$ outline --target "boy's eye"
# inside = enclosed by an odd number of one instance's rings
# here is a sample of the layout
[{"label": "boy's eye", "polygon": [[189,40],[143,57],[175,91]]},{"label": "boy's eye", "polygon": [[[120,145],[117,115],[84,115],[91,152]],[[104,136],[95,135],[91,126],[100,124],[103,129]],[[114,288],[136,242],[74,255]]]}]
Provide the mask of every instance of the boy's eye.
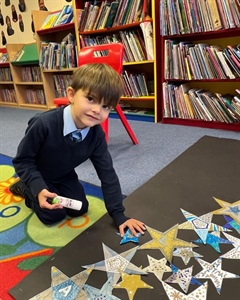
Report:
[{"label": "boy's eye", "polygon": [[112,108],[107,105],[103,105],[102,107],[107,110],[110,110]]},{"label": "boy's eye", "polygon": [[87,99],[91,102],[95,101],[93,100],[95,99],[91,96],[87,96]]}]

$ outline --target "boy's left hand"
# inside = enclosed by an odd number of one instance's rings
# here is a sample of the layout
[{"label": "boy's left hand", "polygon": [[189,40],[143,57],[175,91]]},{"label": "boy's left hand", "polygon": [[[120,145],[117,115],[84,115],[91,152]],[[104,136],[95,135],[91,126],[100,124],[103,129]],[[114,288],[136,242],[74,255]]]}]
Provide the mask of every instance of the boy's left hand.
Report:
[{"label": "boy's left hand", "polygon": [[135,219],[129,219],[119,226],[119,232],[121,237],[123,237],[125,232],[125,228],[129,228],[131,231],[133,235],[137,237],[137,233],[145,234],[144,233],[144,232],[146,229],[146,228],[143,222],[139,221]]}]

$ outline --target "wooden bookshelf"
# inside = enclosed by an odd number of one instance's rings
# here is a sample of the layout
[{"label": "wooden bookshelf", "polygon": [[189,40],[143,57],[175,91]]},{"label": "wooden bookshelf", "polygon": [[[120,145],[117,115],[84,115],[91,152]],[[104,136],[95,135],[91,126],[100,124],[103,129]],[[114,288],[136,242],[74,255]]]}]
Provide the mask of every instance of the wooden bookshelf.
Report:
[{"label": "wooden bookshelf", "polygon": [[[221,95],[228,94],[235,96],[237,96],[236,90],[240,85],[240,76],[237,75],[236,78],[231,79],[227,76],[226,78],[205,78],[192,78],[191,80],[184,78],[176,78],[177,76],[173,72],[179,67],[174,64],[174,68],[171,69],[170,76],[168,71],[169,61],[170,58],[169,53],[164,52],[170,49],[166,47],[167,43],[175,44],[171,49],[178,46],[181,42],[193,43],[197,48],[199,44],[206,44],[212,47],[218,46],[222,49],[226,49],[228,45],[236,45],[240,44],[239,28],[235,27],[231,28],[226,28],[223,26],[218,30],[204,30],[204,26],[199,32],[192,32],[181,34],[169,34],[169,32],[164,32],[165,28],[163,18],[160,14],[161,7],[158,6],[156,14],[160,21],[160,25],[156,33],[159,38],[159,50],[157,50],[160,54],[160,68],[158,68],[159,74],[158,73],[159,83],[159,91],[162,110],[161,114],[162,116],[162,123],[200,127],[237,131],[240,131],[240,123],[238,119],[230,123],[219,120],[204,120],[204,118],[189,118],[180,114],[180,118],[170,114],[166,116],[166,101],[167,97],[164,98],[164,89],[163,85],[169,87],[174,86],[187,85],[192,89],[196,88],[211,92],[215,95],[216,93]],[[174,102],[177,103],[177,107],[180,108],[181,102],[178,97]],[[197,62],[193,60],[193,66]],[[173,60],[175,56],[171,56]],[[173,49],[171,53],[173,55]],[[166,64],[166,59],[168,60]]]}]

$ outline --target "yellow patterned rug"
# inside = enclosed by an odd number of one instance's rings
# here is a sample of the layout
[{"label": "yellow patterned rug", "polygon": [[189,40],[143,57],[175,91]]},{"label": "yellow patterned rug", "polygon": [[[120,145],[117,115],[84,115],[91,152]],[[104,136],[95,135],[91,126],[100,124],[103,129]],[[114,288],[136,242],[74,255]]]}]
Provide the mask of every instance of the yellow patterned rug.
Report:
[{"label": "yellow patterned rug", "polygon": [[57,225],[51,226],[46,226],[42,224],[33,212],[25,206],[24,198],[12,195],[9,190],[9,186],[17,179],[11,158],[0,154],[0,280],[0,299],[6,300],[13,299],[8,293],[8,291],[50,256],[64,246],[82,232],[104,215],[106,211],[101,191],[99,187],[83,182],[82,183],[85,189],[90,206],[88,214],[78,218],[67,218]]}]

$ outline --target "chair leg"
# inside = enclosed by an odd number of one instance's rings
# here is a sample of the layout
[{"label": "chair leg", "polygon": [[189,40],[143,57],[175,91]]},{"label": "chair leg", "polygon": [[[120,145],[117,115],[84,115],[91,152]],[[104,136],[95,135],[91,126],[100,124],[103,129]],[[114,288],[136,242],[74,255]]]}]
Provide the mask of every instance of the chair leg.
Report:
[{"label": "chair leg", "polygon": [[138,144],[138,141],[127,120],[126,117],[123,112],[119,104],[118,106],[117,104],[116,111],[121,121],[129,135],[132,141],[135,145]]},{"label": "chair leg", "polygon": [[105,133],[105,135],[107,143],[108,143],[108,138],[109,126],[109,122],[108,118],[103,122],[102,121],[101,125],[103,129],[103,130]]}]

